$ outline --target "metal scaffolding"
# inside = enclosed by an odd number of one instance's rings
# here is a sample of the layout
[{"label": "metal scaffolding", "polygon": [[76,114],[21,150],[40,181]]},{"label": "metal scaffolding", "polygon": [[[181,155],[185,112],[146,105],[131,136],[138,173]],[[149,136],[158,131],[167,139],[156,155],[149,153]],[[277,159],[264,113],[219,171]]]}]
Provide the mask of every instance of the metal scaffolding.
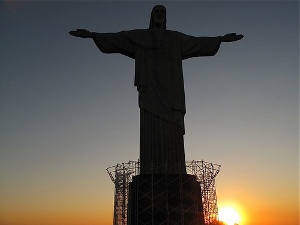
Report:
[{"label": "metal scaffolding", "polygon": [[186,162],[186,165],[187,173],[191,174],[196,176],[199,183],[200,183],[201,189],[203,209],[205,224],[212,224],[218,221],[218,216],[217,197],[215,185],[215,178],[219,172],[221,166],[217,164],[214,164],[203,161],[198,161],[192,160],[194,161]]},{"label": "metal scaffolding", "polygon": [[114,206],[114,211],[113,224],[116,225],[127,225],[128,198],[129,196],[129,184],[132,180],[132,177],[139,174],[139,162],[137,161],[130,161],[127,163],[121,163],[106,169],[111,179],[115,185]]},{"label": "metal scaffolding", "polygon": [[[206,224],[211,224],[218,221],[218,215],[217,198],[215,184],[215,178],[220,170],[220,165],[210,163],[203,161],[186,161],[186,170],[188,174],[195,175],[201,187],[202,200],[204,217]],[[132,177],[139,174],[139,161],[130,161],[127,163],[120,163],[114,166],[110,167],[106,169],[111,179],[115,185],[114,206],[114,212],[113,225],[127,225],[128,200],[129,194],[129,185],[132,180]]]}]

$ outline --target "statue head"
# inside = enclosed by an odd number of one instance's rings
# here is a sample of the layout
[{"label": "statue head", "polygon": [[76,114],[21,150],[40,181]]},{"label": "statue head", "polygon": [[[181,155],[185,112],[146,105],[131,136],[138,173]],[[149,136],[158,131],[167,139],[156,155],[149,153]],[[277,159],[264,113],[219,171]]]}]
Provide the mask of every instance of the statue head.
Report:
[{"label": "statue head", "polygon": [[150,24],[149,25],[149,29],[159,28],[162,29],[166,29],[166,8],[162,5],[157,5],[153,7],[151,14]]}]

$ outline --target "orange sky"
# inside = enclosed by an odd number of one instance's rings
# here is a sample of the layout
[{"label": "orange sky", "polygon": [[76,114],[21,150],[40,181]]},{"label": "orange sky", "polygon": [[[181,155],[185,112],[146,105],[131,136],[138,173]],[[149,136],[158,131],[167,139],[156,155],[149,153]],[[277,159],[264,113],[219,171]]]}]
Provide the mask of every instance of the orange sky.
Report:
[{"label": "orange sky", "polygon": [[[16,200],[15,204],[1,208],[0,215],[0,224],[3,225],[87,225],[111,225],[113,214],[113,192],[109,191],[110,194],[106,194],[84,195],[78,196],[74,193],[61,199],[54,199],[51,196],[45,197],[31,195],[32,198],[37,197],[34,201],[23,199]],[[218,204],[220,208],[227,206],[234,207],[241,217],[240,225],[279,225],[283,224],[288,225],[297,225],[299,221],[297,208],[298,206],[298,199],[284,199],[284,194],[272,199],[262,196],[255,197],[249,193],[241,191],[234,194],[230,193],[226,196],[221,188],[217,189],[218,195]]]}]

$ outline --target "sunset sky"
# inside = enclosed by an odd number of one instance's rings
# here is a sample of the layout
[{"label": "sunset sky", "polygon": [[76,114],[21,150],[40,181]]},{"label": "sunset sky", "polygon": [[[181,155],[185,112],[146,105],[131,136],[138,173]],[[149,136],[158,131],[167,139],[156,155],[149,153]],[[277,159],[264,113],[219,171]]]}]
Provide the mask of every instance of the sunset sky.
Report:
[{"label": "sunset sky", "polygon": [[101,53],[91,39],[82,39],[69,36],[68,31],[80,28],[98,32],[114,32],[148,27],[151,8],[157,4],[164,4],[167,9],[167,28],[196,36],[217,36],[235,32],[246,36],[243,40],[233,43],[223,43],[215,57],[187,59],[183,64],[187,105],[185,145],[186,160],[203,160],[221,165],[221,171],[216,179],[216,184],[219,207],[234,207],[241,216],[240,225],[299,225],[299,219],[299,49],[299,1],[160,1],[6,1],[0,1],[0,59],[0,225],[112,225],[114,186],[106,172],[106,168],[122,162],[139,159],[139,110],[137,104],[137,91],[133,85],[134,75],[134,61],[122,55]]}]

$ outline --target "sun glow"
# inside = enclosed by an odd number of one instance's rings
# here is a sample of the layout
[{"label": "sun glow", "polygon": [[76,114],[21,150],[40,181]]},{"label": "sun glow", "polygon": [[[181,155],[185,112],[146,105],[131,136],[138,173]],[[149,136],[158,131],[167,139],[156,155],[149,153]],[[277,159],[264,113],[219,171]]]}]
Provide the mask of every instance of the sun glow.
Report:
[{"label": "sun glow", "polygon": [[230,207],[219,208],[219,220],[227,224],[228,225],[232,225],[239,224],[241,219],[239,214],[238,213],[234,208]]}]

